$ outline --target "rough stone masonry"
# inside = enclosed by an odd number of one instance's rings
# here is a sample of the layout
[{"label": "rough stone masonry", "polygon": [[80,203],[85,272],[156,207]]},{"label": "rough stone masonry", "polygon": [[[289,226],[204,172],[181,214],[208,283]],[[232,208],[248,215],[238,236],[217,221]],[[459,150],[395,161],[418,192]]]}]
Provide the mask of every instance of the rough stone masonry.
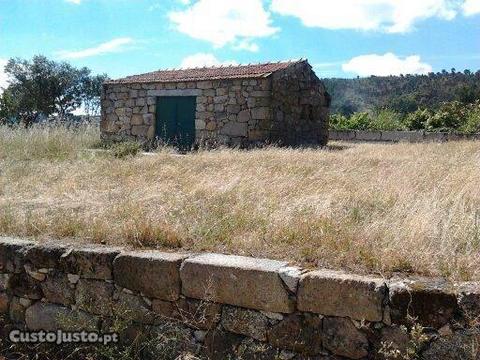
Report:
[{"label": "rough stone masonry", "polygon": [[161,115],[158,111],[158,99],[166,97],[196,97],[195,108],[190,120],[194,129],[194,145],[204,144],[215,145],[245,146],[267,143],[286,145],[316,144],[325,145],[328,140],[328,121],[330,97],[307,61],[297,61],[238,66],[159,71],[106,82],[103,87],[101,129],[102,139],[111,141],[132,140],[146,143],[154,141],[163,142],[160,130]]},{"label": "rough stone masonry", "polygon": [[[164,334],[167,325],[174,326],[179,349],[183,346],[200,359],[281,359],[285,360],[370,359],[450,359],[477,360],[480,355],[480,283],[451,283],[445,280],[415,277],[386,279],[376,276],[363,276],[337,271],[319,269],[311,271],[290,265],[286,262],[218,254],[165,253],[157,251],[128,251],[121,248],[71,245],[56,242],[40,243],[10,238],[0,238],[0,312],[5,320],[0,329],[1,337],[11,328],[52,331],[62,329],[101,331],[115,320],[128,314],[134,330],[147,329]],[[421,340],[411,330],[414,325],[422,327],[423,336]]]}]

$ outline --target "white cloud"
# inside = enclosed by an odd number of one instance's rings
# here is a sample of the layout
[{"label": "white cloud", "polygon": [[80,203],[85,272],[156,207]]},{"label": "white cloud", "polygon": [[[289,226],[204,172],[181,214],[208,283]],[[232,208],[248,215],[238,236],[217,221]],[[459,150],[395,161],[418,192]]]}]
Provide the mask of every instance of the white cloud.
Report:
[{"label": "white cloud", "polygon": [[85,49],[76,51],[67,51],[63,50],[57,52],[60,58],[65,59],[77,59],[95,56],[104,54],[108,53],[119,52],[126,50],[125,46],[135,43],[133,39],[128,37],[123,38],[118,38],[101,44],[95,47]]},{"label": "white cloud", "polygon": [[469,16],[473,15],[480,14],[480,0],[466,0],[464,4],[463,5],[463,10],[465,15]]},{"label": "white cloud", "polygon": [[383,55],[372,54],[355,57],[348,62],[342,65],[343,71],[356,74],[360,76],[368,76],[372,75],[381,76],[408,74],[426,74],[432,71],[432,66],[426,63],[421,62],[420,56],[414,55],[403,58],[401,58],[392,53],[387,53]]},{"label": "white cloud", "polygon": [[1,59],[0,57],[0,93],[2,93],[4,88],[6,88],[8,85],[8,78],[5,72],[4,73],[4,69],[8,61],[7,59]]},{"label": "white cloud", "polygon": [[[379,30],[392,33],[402,33],[412,30],[416,22],[425,19],[435,17],[450,20],[454,18],[458,11],[458,0],[337,0],[328,2],[315,0],[272,0],[271,10],[280,14],[299,18],[305,26],[332,29]],[[479,0],[466,0],[476,2]]]},{"label": "white cloud", "polygon": [[67,2],[72,3],[78,5],[80,4],[82,0],[64,0]]},{"label": "white cloud", "polygon": [[221,61],[216,58],[213,54],[203,53],[198,53],[187,57],[182,60],[180,67],[184,69],[189,68],[203,67],[220,66],[237,65],[238,63],[232,60],[228,61]]},{"label": "white cloud", "polygon": [[228,0],[198,0],[184,10],[169,13],[169,18],[177,28],[177,30],[188,35],[193,38],[207,41],[212,43],[216,47],[222,47],[229,44],[242,48],[242,41],[246,41],[250,46],[244,46],[248,51],[257,50],[258,46],[251,44],[251,40],[255,38],[267,37],[276,33],[278,29],[271,26],[271,22],[270,13],[265,10],[262,0]]},{"label": "white cloud", "polygon": [[251,42],[248,40],[241,40],[233,46],[233,49],[236,50],[244,50],[252,52],[258,52],[259,50],[259,46],[255,43]]}]

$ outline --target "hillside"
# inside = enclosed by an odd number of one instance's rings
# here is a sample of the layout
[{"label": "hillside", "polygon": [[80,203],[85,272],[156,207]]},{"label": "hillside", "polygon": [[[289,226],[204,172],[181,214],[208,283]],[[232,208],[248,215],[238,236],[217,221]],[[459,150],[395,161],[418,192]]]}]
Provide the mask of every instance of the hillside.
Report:
[{"label": "hillside", "polygon": [[431,73],[427,75],[415,75],[359,78],[351,79],[322,79],[332,97],[332,113],[338,113],[349,115],[356,112],[373,110],[379,108],[387,108],[405,114],[414,111],[418,108],[435,108],[443,102],[456,101],[470,103],[480,98],[480,70],[475,73],[468,70],[459,73],[454,69],[450,72],[444,71],[437,73]]}]

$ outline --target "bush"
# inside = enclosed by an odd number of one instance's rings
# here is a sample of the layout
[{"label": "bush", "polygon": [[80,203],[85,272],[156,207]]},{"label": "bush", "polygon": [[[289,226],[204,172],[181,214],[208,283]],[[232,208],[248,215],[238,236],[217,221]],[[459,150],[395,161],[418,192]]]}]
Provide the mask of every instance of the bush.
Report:
[{"label": "bush", "polygon": [[426,125],[426,129],[430,131],[449,131],[457,129],[461,126],[466,116],[466,106],[460,102],[454,101],[455,102],[446,103],[442,104],[440,108],[436,111],[428,119]]},{"label": "bush", "polygon": [[348,117],[345,116],[341,114],[332,114],[329,120],[330,128],[336,130],[348,130],[349,128]]},{"label": "bush", "polygon": [[377,112],[373,115],[372,120],[370,125],[370,129],[375,130],[386,130],[384,131],[393,130],[405,130],[405,127],[402,121],[402,116],[398,113],[388,109],[384,109]]},{"label": "bush", "polygon": [[358,112],[360,113],[356,113],[351,116],[348,122],[349,126],[350,129],[359,130],[366,130],[371,129],[371,120],[369,114],[365,112]]},{"label": "bush", "polygon": [[480,133],[480,101],[477,101],[476,103],[469,106],[469,110],[466,115],[464,124],[459,128],[459,131],[465,133],[471,134],[476,133]]},{"label": "bush", "polygon": [[124,158],[130,156],[134,156],[138,154],[142,149],[141,145],[139,143],[135,142],[121,142],[113,145],[112,144],[111,150],[113,155],[117,158]]},{"label": "bush", "polygon": [[331,128],[337,130],[422,130],[440,132],[479,133],[480,131],[480,101],[470,104],[464,104],[457,101],[443,103],[437,110],[425,109],[419,109],[404,116],[400,113],[387,109],[379,110],[371,114],[366,112],[356,113],[348,117],[338,114],[331,115]]},{"label": "bush", "polygon": [[407,115],[404,121],[404,124],[407,129],[412,130],[424,130],[429,119],[432,115],[430,111],[426,109],[419,109]]}]

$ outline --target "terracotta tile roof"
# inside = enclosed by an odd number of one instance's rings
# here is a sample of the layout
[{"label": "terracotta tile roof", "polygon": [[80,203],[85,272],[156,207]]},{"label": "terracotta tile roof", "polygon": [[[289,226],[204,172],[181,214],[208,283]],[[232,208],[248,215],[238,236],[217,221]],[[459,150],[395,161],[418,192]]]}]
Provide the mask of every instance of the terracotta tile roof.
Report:
[{"label": "terracotta tile roof", "polygon": [[107,83],[132,83],[163,82],[182,82],[227,79],[234,79],[257,78],[266,77],[275,72],[306,60],[296,60],[294,61],[288,61],[273,63],[254,64],[233,66],[210,67],[186,69],[160,70],[138,75],[134,75],[119,79],[106,82]]}]

